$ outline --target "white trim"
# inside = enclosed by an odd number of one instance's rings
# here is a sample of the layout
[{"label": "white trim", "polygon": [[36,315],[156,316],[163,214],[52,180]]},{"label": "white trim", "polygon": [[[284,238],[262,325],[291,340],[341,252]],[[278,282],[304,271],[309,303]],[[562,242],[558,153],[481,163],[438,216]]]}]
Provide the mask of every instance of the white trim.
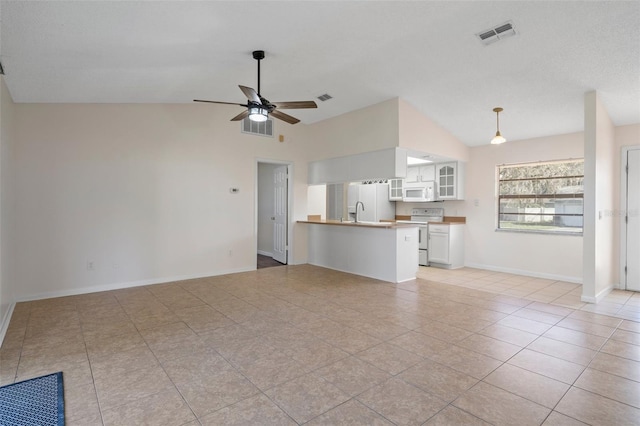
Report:
[{"label": "white trim", "polygon": [[627,255],[626,251],[627,243],[627,233],[626,231],[627,227],[624,218],[626,216],[627,202],[627,186],[626,165],[629,151],[632,150],[640,149],[640,145],[631,145],[621,147],[620,174],[620,214],[621,218],[620,225],[620,239],[619,278],[619,283],[616,288],[626,290],[625,262]]},{"label": "white trim", "polygon": [[57,297],[61,297],[107,291],[165,283],[201,278],[244,272],[255,271],[256,267],[240,268],[232,270],[221,271],[199,274],[193,274],[169,277],[158,278],[109,284],[105,285],[70,289],[44,293],[17,298],[16,302],[21,302],[45,299]]},{"label": "white trim", "polygon": [[392,284],[399,284],[411,281],[415,281],[417,279],[417,275],[416,277],[410,278],[403,280],[398,281]]},{"label": "white trim", "polygon": [[273,253],[262,250],[257,250],[257,253],[260,255],[271,257],[273,256]]},{"label": "white trim", "polygon": [[9,308],[5,314],[4,318],[2,318],[2,322],[0,324],[0,347],[1,347],[5,336],[14,310],[16,303],[14,302],[9,305]]},{"label": "white trim", "polygon": [[[293,186],[294,168],[294,163],[291,161],[262,158],[255,158],[255,165],[254,188],[254,241],[255,253],[259,253],[258,248],[258,198],[259,194],[258,187],[258,169],[260,163],[283,165],[287,166],[288,179],[287,180],[287,197],[288,201],[287,214],[287,265],[295,265],[293,257],[294,250],[293,225],[293,206],[294,190]],[[273,256],[270,252],[269,256]]]},{"label": "white trim", "polygon": [[594,297],[586,296],[582,295],[581,300],[582,302],[591,303],[597,304],[599,302],[613,290],[614,286],[608,286],[608,287],[602,290]]},{"label": "white trim", "polygon": [[523,270],[490,265],[470,263],[465,263],[466,267],[481,269],[498,272],[508,273],[513,274],[553,280],[573,283],[578,284],[582,284],[582,277],[576,277],[551,274],[544,273],[533,271]]}]

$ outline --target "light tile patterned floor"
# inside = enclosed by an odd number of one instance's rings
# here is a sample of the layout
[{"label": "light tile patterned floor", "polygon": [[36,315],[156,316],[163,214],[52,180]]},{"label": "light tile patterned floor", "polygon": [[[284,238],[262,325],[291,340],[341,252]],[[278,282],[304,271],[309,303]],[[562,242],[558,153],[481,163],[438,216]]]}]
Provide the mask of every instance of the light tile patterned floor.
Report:
[{"label": "light tile patterned floor", "polygon": [[418,277],[423,279],[510,296],[597,313],[640,322],[640,293],[613,289],[598,305],[581,302],[582,287],[580,284],[517,275],[470,268],[463,268],[455,270],[447,270],[425,267],[421,267]]},{"label": "light tile patterned floor", "polygon": [[264,269],[253,272],[17,304],[0,353],[0,383],[5,384],[61,370],[64,374],[67,425],[297,425],[361,424],[366,425],[521,425],[638,424],[640,417],[640,300],[637,293],[614,291],[601,305],[586,305],[579,301],[579,285],[466,268],[452,272],[422,267],[418,280],[396,285],[307,265]]}]

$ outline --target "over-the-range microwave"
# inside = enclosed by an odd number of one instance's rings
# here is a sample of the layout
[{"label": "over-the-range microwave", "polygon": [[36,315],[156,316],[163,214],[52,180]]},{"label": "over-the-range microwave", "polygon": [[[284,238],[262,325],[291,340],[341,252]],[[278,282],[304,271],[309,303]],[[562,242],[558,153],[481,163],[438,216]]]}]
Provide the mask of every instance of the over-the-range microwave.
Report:
[{"label": "over-the-range microwave", "polygon": [[403,187],[403,198],[402,198],[404,202],[428,202],[437,201],[436,181],[429,181],[427,182],[422,182],[418,184],[411,184],[408,186]]}]

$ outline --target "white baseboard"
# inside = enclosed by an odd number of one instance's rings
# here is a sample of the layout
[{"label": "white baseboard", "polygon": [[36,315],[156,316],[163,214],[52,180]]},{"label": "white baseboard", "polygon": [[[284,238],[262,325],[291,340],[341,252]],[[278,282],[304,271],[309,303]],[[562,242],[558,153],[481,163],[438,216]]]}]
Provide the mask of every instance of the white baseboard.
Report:
[{"label": "white baseboard", "polygon": [[257,250],[257,252],[258,254],[270,257],[273,257],[273,254],[274,253],[261,250]]},{"label": "white baseboard", "polygon": [[108,291],[157,284],[193,279],[252,271],[256,271],[256,266],[223,271],[217,271],[209,273],[177,276],[135,281],[115,283],[104,285],[61,290],[25,296],[17,298],[16,302],[22,302],[53,298]]},{"label": "white baseboard", "polygon": [[0,347],[1,347],[9,325],[16,303],[14,302],[9,305],[9,308],[2,319],[0,323]]},{"label": "white baseboard", "polygon": [[581,295],[581,300],[582,302],[591,303],[597,304],[599,302],[605,297],[613,290],[614,286],[609,286],[601,291],[593,297]]},{"label": "white baseboard", "polygon": [[520,275],[553,280],[573,283],[582,284],[583,282],[581,277],[576,277],[551,274],[533,271],[514,269],[516,268],[508,268],[490,265],[469,263],[465,263],[466,267],[493,271]]},{"label": "white baseboard", "polygon": [[398,281],[393,284],[399,284],[407,282],[413,281],[417,279],[417,277],[412,277],[414,278],[411,278],[403,280]]}]

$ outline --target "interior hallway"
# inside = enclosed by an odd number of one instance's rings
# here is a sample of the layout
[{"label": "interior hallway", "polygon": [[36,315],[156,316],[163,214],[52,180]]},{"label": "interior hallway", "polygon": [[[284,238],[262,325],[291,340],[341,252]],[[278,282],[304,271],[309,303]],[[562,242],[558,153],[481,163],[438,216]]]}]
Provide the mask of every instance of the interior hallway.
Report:
[{"label": "interior hallway", "polygon": [[[629,292],[614,292],[603,305],[582,305],[573,284],[470,269],[449,271],[421,268],[419,280],[396,285],[307,265],[301,265],[99,293],[22,303],[17,305],[0,352],[0,383],[5,384],[61,370],[64,374],[67,425],[148,425],[319,424],[473,424],[564,425],[595,424],[632,424],[640,419],[640,296]],[[594,311],[606,306],[616,317]]]}]

